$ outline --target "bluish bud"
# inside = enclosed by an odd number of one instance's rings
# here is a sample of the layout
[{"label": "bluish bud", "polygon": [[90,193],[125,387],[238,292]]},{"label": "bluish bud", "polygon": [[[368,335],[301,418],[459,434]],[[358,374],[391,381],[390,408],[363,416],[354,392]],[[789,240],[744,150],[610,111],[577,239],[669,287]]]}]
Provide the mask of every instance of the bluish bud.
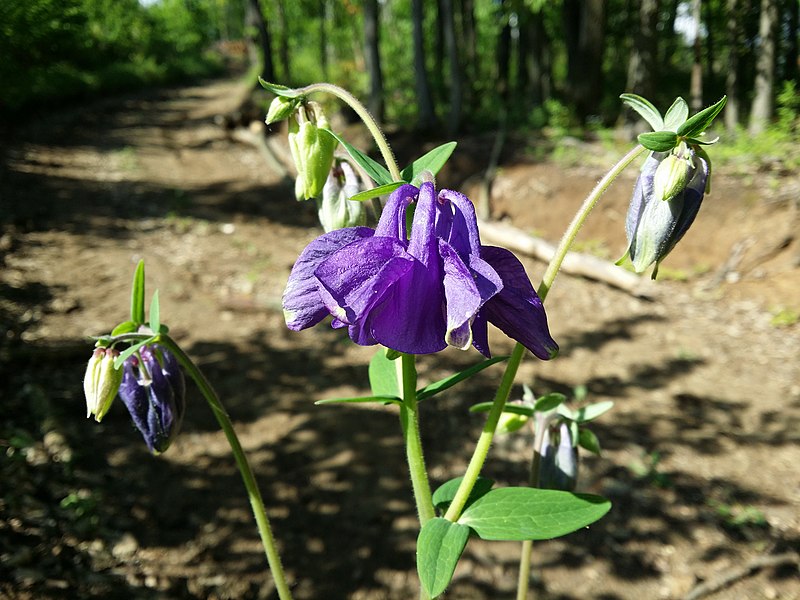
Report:
[{"label": "bluish bud", "polygon": [[305,200],[317,197],[321,194],[331,168],[337,140],[322,129],[328,129],[329,125],[319,106],[310,102],[307,107],[299,109],[296,115],[298,122],[290,124],[289,145],[297,171],[296,196],[298,200]]},{"label": "bluish bud", "polygon": [[326,232],[349,227],[362,226],[366,224],[366,213],[362,203],[357,201],[350,201],[349,198],[362,191],[360,179],[349,163],[343,162],[334,166],[329,175],[322,192],[322,198],[318,202],[318,216]]},{"label": "bluish bud", "polygon": [[110,408],[120,386],[123,374],[121,369],[114,369],[114,360],[120,354],[115,349],[99,347],[95,349],[88,363],[84,379],[84,389],[87,406],[87,418],[94,415],[96,421],[100,422]]},{"label": "bluish bud", "polygon": [[157,345],[143,346],[138,353],[131,356],[124,362],[122,383],[119,389],[119,394],[127,408],[135,425],[142,435],[149,449],[156,454],[163,452],[168,448],[180,429],[186,406],[184,377],[177,360],[170,352]]},{"label": "bluish bud", "polygon": [[551,489],[567,491],[574,491],[577,482],[579,463],[578,450],[572,437],[571,429],[568,424],[562,423],[548,427],[544,432],[539,471],[539,487],[545,489]]}]

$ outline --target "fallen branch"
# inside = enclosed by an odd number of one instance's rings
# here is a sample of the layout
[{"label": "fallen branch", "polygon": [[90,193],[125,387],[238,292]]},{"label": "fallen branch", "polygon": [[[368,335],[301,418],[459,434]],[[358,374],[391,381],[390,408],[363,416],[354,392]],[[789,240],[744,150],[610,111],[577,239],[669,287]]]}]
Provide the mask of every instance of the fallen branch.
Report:
[{"label": "fallen branch", "polygon": [[795,553],[791,552],[777,555],[765,556],[760,556],[753,559],[741,567],[734,568],[714,579],[705,582],[697,586],[686,596],[685,600],[698,600],[703,597],[716,592],[757,571],[765,568],[776,567],[787,565],[800,565],[800,557]]},{"label": "fallen branch", "polygon": [[[565,258],[561,270],[567,273],[602,282],[641,298],[652,298],[656,295],[655,288],[649,280],[625,270],[608,261],[583,253],[569,252]],[[479,225],[481,236],[484,241],[502,246],[545,262],[549,262],[555,254],[555,245],[526,233],[517,228],[507,224],[481,221]]]}]

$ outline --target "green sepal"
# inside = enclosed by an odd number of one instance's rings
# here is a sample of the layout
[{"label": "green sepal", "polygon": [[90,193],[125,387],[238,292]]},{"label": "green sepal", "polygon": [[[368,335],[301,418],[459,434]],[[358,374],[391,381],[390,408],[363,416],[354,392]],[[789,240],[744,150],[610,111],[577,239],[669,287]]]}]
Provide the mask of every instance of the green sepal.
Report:
[{"label": "green sepal", "polygon": [[131,321],[138,326],[145,323],[145,269],[144,260],[140,260],[137,265],[133,279],[131,301]]},{"label": "green sepal", "polygon": [[260,77],[258,79],[261,86],[268,91],[278,96],[289,98],[298,98],[303,96],[302,92],[296,89],[287,87],[283,85],[271,83],[266,81]]},{"label": "green sepal", "polygon": [[419,177],[424,171],[428,171],[434,175],[438,173],[447,161],[454,150],[457,144],[456,142],[448,142],[435,148],[413,162],[401,171],[401,179],[418,187],[420,183]]},{"label": "green sepal", "polygon": [[638,142],[647,149],[657,152],[667,152],[673,149],[678,143],[678,134],[672,131],[662,131],[648,132],[638,135]]},{"label": "green sepal", "polygon": [[568,419],[577,423],[585,423],[597,418],[612,408],[615,402],[611,401],[603,401],[590,404],[576,410],[572,410],[563,405],[558,407],[558,413]]},{"label": "green sepal", "polygon": [[454,571],[468,540],[470,533],[470,528],[450,521],[446,519],[437,517],[427,521],[420,531],[417,542],[417,569],[421,584],[430,598],[435,598],[444,592],[452,579]]},{"label": "green sepal", "polygon": [[347,199],[353,201],[361,202],[385,195],[392,192],[404,184],[404,182],[395,182],[384,185],[360,192]]},{"label": "green sepal", "polygon": [[566,397],[564,394],[556,393],[551,393],[537,399],[537,400],[534,406],[534,411],[539,412],[546,412],[555,409],[566,401]]},{"label": "green sepal", "polygon": [[664,115],[664,122],[663,129],[671,131],[677,131],[677,128],[687,119],[689,111],[688,105],[683,98],[678,97]]},{"label": "green sepal", "polygon": [[381,396],[372,396],[352,397],[336,398],[319,400],[314,403],[316,405],[321,405],[347,403],[380,403],[384,405],[393,404],[402,404],[402,401],[399,397],[387,395]]},{"label": "green sepal", "polygon": [[[535,411],[533,407],[524,405],[507,403],[502,412],[531,417]],[[471,406],[468,412],[488,412],[494,404],[493,402],[482,402]]]},{"label": "green sepal", "polygon": [[328,133],[334,137],[345,149],[354,161],[362,167],[369,177],[373,179],[377,186],[381,186],[393,183],[393,179],[387,169],[347,142],[337,134],[328,129],[323,129]]},{"label": "green sepal", "polygon": [[[463,476],[449,480],[437,488],[432,496],[432,501],[435,507],[441,512],[445,512],[454,498],[463,479]],[[478,476],[465,504],[465,507],[469,506],[491,490],[495,482],[489,478]]]},{"label": "green sepal", "polygon": [[599,456],[601,453],[601,449],[599,441],[596,435],[591,430],[584,428],[579,428],[579,432],[577,440],[577,444],[588,451]]},{"label": "green sepal", "polygon": [[386,358],[390,361],[394,361],[401,357],[403,353],[396,350],[389,348],[385,348]]},{"label": "green sepal", "polygon": [[713,139],[709,140],[704,140],[697,138],[692,137],[690,138],[685,138],[685,142],[690,145],[702,145],[704,146],[716,144],[719,140],[719,135]]},{"label": "green sepal", "polygon": [[718,102],[694,115],[683,123],[677,130],[677,134],[682,137],[695,137],[699,135],[707,129],[726,104],[727,97],[723,96]]},{"label": "green sepal", "polygon": [[648,122],[654,131],[659,131],[664,129],[664,121],[660,113],[653,104],[639,95],[627,93],[620,94],[620,99]]},{"label": "green sepal", "polygon": [[158,290],[155,290],[151,300],[149,316],[150,316],[149,325],[150,329],[155,332],[160,332],[161,328],[160,317],[160,308],[158,296]]},{"label": "green sepal", "polygon": [[117,325],[111,332],[110,336],[113,337],[129,333],[135,333],[138,329],[138,325],[132,321],[126,321]]},{"label": "green sepal", "polygon": [[524,487],[509,487],[492,490],[466,509],[457,522],[472,528],[481,539],[490,540],[520,541],[549,539],[562,536],[587,526],[598,520],[610,510],[611,503],[600,496]]},{"label": "green sepal", "polygon": [[395,362],[389,359],[384,348],[379,348],[371,360],[368,368],[370,386],[373,396],[380,397],[384,396],[398,398],[402,395]]},{"label": "green sepal", "polygon": [[473,366],[417,390],[417,397],[418,401],[422,401],[447,389],[468,378],[473,376],[484,369],[497,363],[508,359],[508,356],[500,356],[485,360]]},{"label": "green sepal", "polygon": [[119,369],[127,358],[131,356],[143,346],[155,342],[158,338],[157,334],[134,344],[122,352],[114,359],[114,368]]}]

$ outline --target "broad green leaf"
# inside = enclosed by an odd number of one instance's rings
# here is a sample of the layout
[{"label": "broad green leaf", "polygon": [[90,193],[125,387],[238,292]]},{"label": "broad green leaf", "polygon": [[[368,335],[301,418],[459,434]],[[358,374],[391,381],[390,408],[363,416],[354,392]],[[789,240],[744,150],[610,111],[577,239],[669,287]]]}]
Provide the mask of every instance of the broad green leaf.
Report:
[{"label": "broad green leaf", "polygon": [[150,316],[149,326],[153,332],[160,332],[161,325],[160,320],[160,308],[158,296],[158,290],[156,290],[153,295],[151,301],[149,317]]},{"label": "broad green leaf", "polygon": [[602,454],[598,438],[593,432],[585,428],[579,428],[578,445],[588,451],[598,455]]},{"label": "broad green leaf", "polygon": [[727,97],[723,96],[718,102],[694,115],[684,122],[677,130],[678,135],[684,137],[696,137],[707,129],[726,104]]},{"label": "broad green leaf", "polygon": [[138,326],[132,321],[126,321],[119,324],[112,330],[111,335],[112,337],[129,333],[133,333],[138,330]]},{"label": "broad green leaf", "polygon": [[153,343],[157,338],[155,335],[151,337],[136,343],[129,347],[125,350],[118,356],[114,359],[114,368],[119,369],[127,358],[128,358],[141,348],[143,346],[147,344]]},{"label": "broad green leaf", "polygon": [[361,202],[385,195],[392,192],[404,184],[403,182],[395,182],[385,185],[384,185],[360,192],[348,198],[348,200]]},{"label": "broad green leaf", "polygon": [[[503,409],[503,413],[508,413],[526,416],[532,416],[535,409],[532,407],[525,405],[507,403]],[[493,405],[493,402],[484,402],[473,405],[469,409],[470,412],[488,412]]]},{"label": "broad green leaf", "polygon": [[402,400],[396,396],[384,395],[382,396],[374,396],[352,397],[336,398],[319,400],[314,403],[316,405],[322,405],[342,403],[381,403],[385,405],[390,403],[401,404]]},{"label": "broad green leaf", "polygon": [[584,423],[597,418],[612,408],[614,404],[613,400],[590,404],[574,411],[573,421],[574,420],[579,423]]},{"label": "broad green leaf", "polygon": [[379,348],[371,360],[369,366],[369,379],[372,392],[374,396],[385,396],[398,398],[401,397],[401,388],[399,383],[396,363],[388,359],[384,348]]},{"label": "broad green leaf", "polygon": [[667,152],[673,149],[677,144],[678,140],[678,136],[675,132],[669,131],[655,131],[638,135],[638,142],[647,149],[658,152]]},{"label": "broad green leaf", "polygon": [[259,82],[262,87],[268,91],[278,96],[290,98],[296,98],[302,96],[302,94],[299,90],[282,85],[268,82],[259,77]]},{"label": "broad green leaf", "polygon": [[623,93],[620,97],[622,101],[634,110],[643,118],[648,122],[654,131],[658,131],[664,129],[664,122],[659,111],[654,106],[654,105],[644,98],[635,94]]},{"label": "broad green leaf", "polygon": [[422,527],[417,542],[417,568],[420,580],[429,597],[434,598],[443,593],[451,581],[455,568],[468,540],[470,532],[469,528],[439,517],[430,520]]},{"label": "broad green leaf", "polygon": [[464,512],[458,522],[472,528],[481,539],[520,541],[550,539],[571,533],[596,521],[608,512],[611,506],[609,501],[599,496],[523,487],[510,487],[492,490],[478,500]]},{"label": "broad green leaf", "polygon": [[345,149],[352,158],[362,167],[369,177],[373,179],[378,187],[393,183],[393,179],[388,170],[365,154],[347,142],[337,134],[330,130],[326,129],[321,129],[334,137]]},{"label": "broad green leaf", "polygon": [[447,389],[466,379],[468,379],[482,370],[499,362],[507,360],[509,356],[501,356],[485,360],[475,365],[436,382],[432,383],[417,391],[417,397],[419,401],[426,399]]},{"label": "broad green leaf", "polygon": [[[463,476],[449,480],[437,488],[432,497],[434,506],[441,511],[446,511],[455,496],[463,478]],[[489,492],[494,484],[492,479],[479,476],[476,481],[465,505],[469,506],[482,496]]]},{"label": "broad green leaf", "polygon": [[138,325],[144,324],[145,320],[145,268],[144,261],[140,260],[135,271],[132,285],[131,308],[131,321]]},{"label": "broad green leaf", "polygon": [[687,119],[689,110],[687,104],[683,98],[678,97],[664,115],[664,129],[671,131],[677,131],[677,128]]},{"label": "broad green leaf", "polygon": [[401,177],[404,181],[411,183],[418,186],[420,182],[419,178],[422,172],[429,171],[435,176],[446,162],[454,150],[457,144],[456,142],[449,142],[435,148],[413,162],[402,170]]},{"label": "broad green leaf", "polygon": [[566,396],[559,393],[551,393],[537,399],[533,409],[537,412],[546,412],[557,407],[566,401]]}]

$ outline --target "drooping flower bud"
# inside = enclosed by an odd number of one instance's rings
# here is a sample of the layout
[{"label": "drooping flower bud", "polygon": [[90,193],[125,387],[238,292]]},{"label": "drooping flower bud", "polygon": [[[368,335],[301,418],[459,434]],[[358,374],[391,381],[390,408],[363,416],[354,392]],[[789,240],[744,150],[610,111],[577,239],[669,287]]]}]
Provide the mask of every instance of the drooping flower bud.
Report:
[{"label": "drooping flower bud", "polygon": [[296,110],[299,104],[299,99],[293,98],[289,98],[281,96],[277,96],[270,104],[265,121],[267,125],[289,118]]},{"label": "drooping flower bud", "polygon": [[298,122],[290,123],[289,142],[290,148],[298,174],[295,191],[298,200],[305,200],[317,197],[321,194],[333,162],[334,151],[338,142],[333,136],[323,130],[329,127],[328,122],[318,105],[310,102],[307,107],[299,109],[297,113]]},{"label": "drooping flower bud", "polygon": [[366,213],[362,203],[357,201],[350,201],[349,198],[361,191],[360,179],[349,163],[343,162],[334,166],[329,175],[322,192],[322,199],[318,201],[318,216],[326,232],[347,227],[361,226],[366,224]]},{"label": "drooping flower bud", "polygon": [[156,454],[164,452],[169,446],[179,431],[185,411],[185,384],[184,377],[177,360],[170,352],[158,345],[143,346],[139,351],[139,356],[133,355],[125,361],[123,368],[124,373],[119,393],[130,414],[135,425],[142,435],[149,449]]},{"label": "drooping flower bud", "polygon": [[574,491],[577,481],[579,460],[577,447],[573,443],[570,425],[562,422],[557,427],[548,427],[544,433],[539,472],[539,487],[545,489],[551,489],[567,491]]},{"label": "drooping flower bud", "polygon": [[688,159],[679,157],[674,154],[670,153],[657,167],[654,177],[654,195],[657,200],[669,201],[684,190],[695,170],[690,158]]},{"label": "drooping flower bud", "polygon": [[[636,183],[626,219],[626,232],[629,246],[628,253],[636,272],[640,273],[654,263],[656,264],[652,277],[656,277],[659,263],[665,258],[683,236],[694,221],[702,202],[709,174],[709,166],[707,158],[687,147],[685,157],[675,157],[680,161],[685,161],[691,166],[685,175],[681,175],[679,165],[671,159],[664,171],[657,193],[655,179],[657,171],[669,155],[662,153],[652,153],[643,166],[642,171]],[[682,184],[681,189],[675,191],[676,182]],[[658,194],[665,195],[663,202]],[[667,199],[668,193],[673,195]]]},{"label": "drooping flower bud", "polygon": [[100,422],[108,411],[116,395],[123,377],[122,369],[114,369],[114,359],[120,354],[115,349],[99,347],[94,350],[87,366],[84,381],[84,389],[87,406],[87,418],[94,414],[96,422]]}]

